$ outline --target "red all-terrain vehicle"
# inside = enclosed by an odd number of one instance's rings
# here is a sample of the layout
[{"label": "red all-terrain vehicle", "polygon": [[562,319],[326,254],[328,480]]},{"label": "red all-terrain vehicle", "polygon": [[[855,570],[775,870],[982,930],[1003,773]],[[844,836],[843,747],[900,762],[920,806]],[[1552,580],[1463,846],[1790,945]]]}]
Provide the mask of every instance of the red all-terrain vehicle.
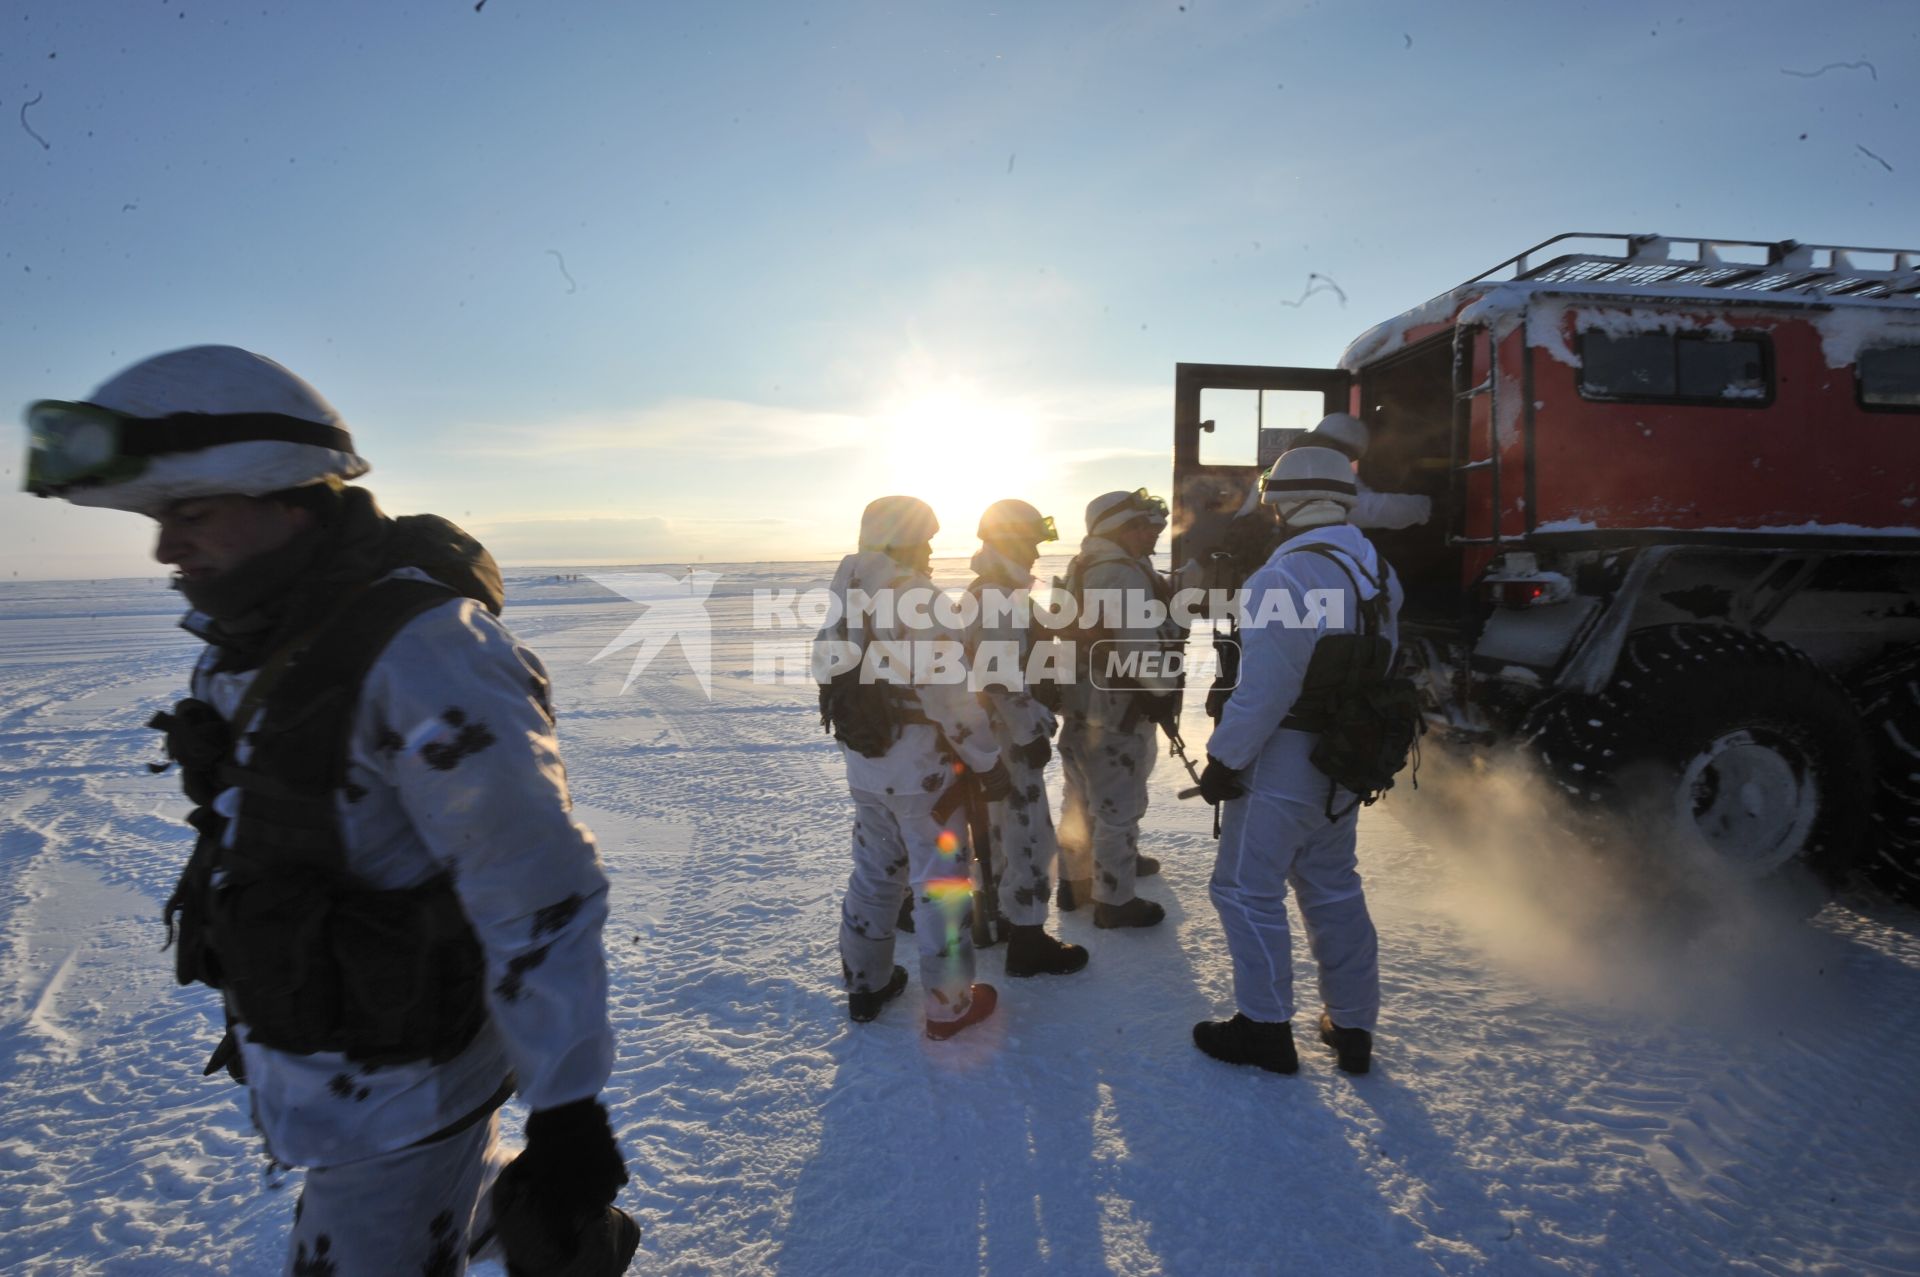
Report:
[{"label": "red all-terrain vehicle", "polygon": [[[1208,552],[1266,461],[1322,412],[1348,410],[1368,422],[1373,441],[1358,470],[1371,489],[1431,496],[1434,515],[1425,525],[1372,534],[1407,586],[1403,649],[1441,738],[1471,746],[1523,741],[1575,803],[1610,809],[1644,801],[1756,877],[1799,865],[1835,882],[1856,864],[1899,895],[1920,898],[1920,252],[1625,235],[1560,235],[1358,337],[1334,369],[1178,364],[1175,411],[1175,562]],[[1253,404],[1238,457],[1202,459],[1224,434],[1215,419],[1237,399]],[[1305,398],[1290,421],[1269,426],[1283,404]]]}]

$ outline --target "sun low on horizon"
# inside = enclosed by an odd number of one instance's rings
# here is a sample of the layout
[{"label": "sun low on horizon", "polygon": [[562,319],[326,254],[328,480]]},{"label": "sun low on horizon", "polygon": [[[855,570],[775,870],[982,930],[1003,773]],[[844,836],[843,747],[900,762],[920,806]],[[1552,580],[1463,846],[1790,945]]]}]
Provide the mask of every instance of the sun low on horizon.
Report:
[{"label": "sun low on horizon", "polygon": [[975,543],[975,529],[981,512],[996,501],[1023,495],[1035,458],[1045,454],[1048,440],[1047,426],[1029,406],[962,379],[952,378],[913,386],[883,406],[876,420],[881,439],[875,477],[887,492],[918,496],[933,507],[942,527],[934,541],[936,552],[965,552]]}]

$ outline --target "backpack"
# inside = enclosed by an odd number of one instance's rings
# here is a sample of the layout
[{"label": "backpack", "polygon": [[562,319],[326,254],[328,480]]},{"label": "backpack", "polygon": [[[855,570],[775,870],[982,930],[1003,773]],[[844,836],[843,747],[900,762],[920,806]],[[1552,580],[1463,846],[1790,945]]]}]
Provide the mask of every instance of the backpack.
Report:
[{"label": "backpack", "polygon": [[[1367,579],[1378,591],[1372,599],[1361,599],[1356,569],[1365,577],[1365,569],[1328,548],[1309,544],[1298,551],[1318,555],[1335,563],[1352,583],[1360,614],[1357,632],[1325,635],[1318,639],[1304,677],[1302,692],[1281,726],[1319,734],[1309,760],[1336,785],[1356,794],[1356,805],[1370,805],[1394,785],[1396,775],[1413,755],[1417,789],[1418,737],[1426,731],[1418,692],[1410,678],[1394,672],[1392,645],[1384,634],[1386,603],[1385,577]],[[1332,791],[1328,792],[1327,815],[1335,820]]]}]

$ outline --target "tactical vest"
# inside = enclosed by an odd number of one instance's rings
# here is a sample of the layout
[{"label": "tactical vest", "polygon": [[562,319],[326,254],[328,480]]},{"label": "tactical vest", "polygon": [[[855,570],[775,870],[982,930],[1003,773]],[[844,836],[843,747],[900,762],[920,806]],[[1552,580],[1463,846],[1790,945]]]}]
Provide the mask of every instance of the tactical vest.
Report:
[{"label": "tactical vest", "polygon": [[[200,805],[189,818],[200,837],[167,909],[170,932],[177,925],[176,975],[180,983],[203,982],[224,992],[249,1041],[295,1054],[336,1051],[363,1065],[451,1059],[470,1043],[486,1020],[484,955],[445,871],[410,889],[375,889],[350,874],[334,798],[346,782],[348,745],[364,680],[389,641],[412,619],[456,596],[440,583],[388,578],[348,594],[331,618],[281,647],[257,672],[230,727],[203,702],[188,700],[150,724],[167,731],[169,753],[181,763],[187,794]],[[215,794],[237,788],[238,804],[230,821],[210,806]],[[231,743],[241,733],[252,741],[246,764],[237,763]]]},{"label": "tactical vest", "polygon": [[[1093,685],[1091,673],[1095,645],[1113,636],[1113,618],[1105,611],[1101,612],[1099,623],[1090,623],[1087,616],[1085,576],[1088,569],[1084,555],[1076,555],[1069,565],[1067,576],[1058,583],[1073,601],[1076,611],[1075,622],[1054,632],[1054,641],[1072,644],[1072,682],[1077,696],[1082,697]],[[1136,572],[1157,601],[1165,608],[1171,605],[1173,595],[1170,580],[1149,565],[1133,559],[1125,560]],[[1143,690],[1108,687],[1109,694],[1126,696],[1126,710],[1120,726],[1121,731],[1130,731],[1144,711]],[[1129,601],[1123,590],[1121,601],[1123,616]],[[1185,647],[1183,638],[1172,646]]]},{"label": "tactical vest", "polygon": [[[1339,787],[1356,794],[1358,804],[1370,805],[1394,785],[1394,778],[1413,751],[1417,776],[1417,737],[1425,730],[1417,692],[1410,680],[1392,673],[1394,648],[1384,633],[1388,608],[1386,574],[1367,580],[1377,588],[1374,597],[1363,599],[1356,571],[1365,576],[1365,568],[1328,547],[1308,544],[1295,552],[1315,554],[1336,564],[1353,585],[1357,611],[1355,632],[1326,634],[1317,639],[1297,698],[1280,727],[1319,734],[1309,761]],[[1332,790],[1327,799],[1327,816],[1334,819]]]},{"label": "tactical vest", "polygon": [[[973,600],[983,636],[985,632],[986,603],[985,596],[989,589],[998,591],[1003,595],[1010,595],[1025,587],[1009,585],[1003,581],[976,575],[966,587],[966,592]],[[1023,680],[1036,642],[1030,618],[1028,624],[1014,626],[1013,639],[1016,645],[1017,666]],[[992,704],[989,692],[983,688],[976,697],[982,707],[991,713]],[[969,671],[977,671],[977,647],[968,653]],[[1036,695],[1040,694],[1036,687],[1023,686],[1023,690]]]}]

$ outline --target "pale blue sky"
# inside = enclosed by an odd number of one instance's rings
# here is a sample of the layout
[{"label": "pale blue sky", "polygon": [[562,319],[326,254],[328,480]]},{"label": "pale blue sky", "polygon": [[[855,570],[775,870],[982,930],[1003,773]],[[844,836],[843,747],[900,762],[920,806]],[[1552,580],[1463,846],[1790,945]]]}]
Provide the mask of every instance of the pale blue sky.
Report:
[{"label": "pale blue sky", "polygon": [[[865,500],[901,489],[933,501],[958,552],[986,498],[1034,499],[1077,538],[1084,500],[1109,487],[1168,487],[1173,363],[1180,360],[1327,365],[1356,333],[1554,233],[1576,229],[1920,247],[1920,4],[1696,4],[848,3],[341,2],[173,0],[0,0],[0,525],[0,577],[153,574],[145,520],[20,496],[20,406],[37,397],[78,397],[134,358],[200,341],[240,344],[282,360],[336,402],[376,468],[366,481],[392,512],[433,509],[471,526],[509,563],[830,557],[846,550]],[[1297,305],[1313,271],[1340,284]]]}]

